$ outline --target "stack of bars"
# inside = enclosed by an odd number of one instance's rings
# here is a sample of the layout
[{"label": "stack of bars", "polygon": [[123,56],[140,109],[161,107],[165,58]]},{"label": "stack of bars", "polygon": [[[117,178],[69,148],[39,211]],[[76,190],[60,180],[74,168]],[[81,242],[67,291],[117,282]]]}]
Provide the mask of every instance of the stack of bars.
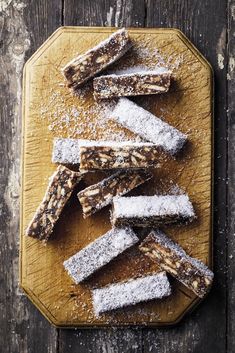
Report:
[{"label": "stack of bars", "polygon": [[[97,141],[66,138],[54,138],[52,162],[60,165],[51,177],[46,193],[26,231],[27,235],[47,242],[64,207],[76,186],[85,175],[99,170],[114,172],[103,180],[80,191],[77,196],[82,208],[84,219],[91,216],[108,205],[112,205],[111,220],[111,229],[64,262],[64,268],[76,284],[80,284],[126,250],[139,243],[139,239],[131,227],[150,227],[149,234],[139,246],[139,250],[157,264],[161,271],[99,288],[92,289],[94,313],[97,317],[105,312],[142,302],[165,297],[171,295],[171,288],[167,275],[170,274],[201,298],[209,291],[213,280],[213,273],[200,261],[192,258],[179,246],[157,228],[161,225],[192,222],[196,217],[193,206],[187,194],[175,195],[123,196],[140,185],[150,181],[153,176],[152,170],[159,167],[159,153],[165,153],[174,156],[182,149],[188,139],[186,135],[125,97],[152,94],[166,94],[169,90],[172,78],[171,71],[164,69],[151,71],[147,70],[127,74],[98,76],[97,74],[125,54],[132,45],[127,29],[121,29],[95,47],[70,61],[62,70],[70,88],[76,90],[96,75],[93,82],[94,96],[96,100],[120,97],[110,116],[112,120],[139,136],[143,142],[131,142]],[[67,165],[76,167],[76,172],[69,169]]]}]

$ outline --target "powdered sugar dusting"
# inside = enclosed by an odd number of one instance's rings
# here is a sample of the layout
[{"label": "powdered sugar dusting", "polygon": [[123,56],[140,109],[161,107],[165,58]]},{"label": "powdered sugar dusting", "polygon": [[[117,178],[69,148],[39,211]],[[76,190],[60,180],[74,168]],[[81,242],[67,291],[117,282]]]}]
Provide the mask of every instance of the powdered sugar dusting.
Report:
[{"label": "powdered sugar dusting", "polygon": [[103,288],[94,289],[92,293],[93,297],[93,302],[95,315],[98,316],[102,313],[108,311],[120,308],[125,306],[137,304],[137,303],[154,299],[158,299],[171,295],[171,290],[170,285],[165,272],[161,272],[155,274],[146,276],[141,278],[133,279],[126,282],[117,283]]},{"label": "powdered sugar dusting", "polygon": [[180,150],[183,146],[186,141],[187,136],[176,129],[160,119],[155,116],[151,113],[126,98],[120,98],[111,115],[111,119],[113,119],[125,127],[129,129],[133,132],[139,135],[143,138],[154,143],[166,151],[174,154]]},{"label": "powdered sugar dusting", "polygon": [[84,248],[76,254],[64,262],[64,266],[65,268],[76,284],[79,283],[88,277],[93,273],[108,263],[120,254],[131,246],[137,243],[139,239],[135,234],[131,228],[113,228],[102,236]]},{"label": "powdered sugar dusting", "polygon": [[115,197],[113,200],[113,219],[120,217],[131,218],[133,217],[140,218],[155,216],[163,216],[167,215],[171,216],[176,215],[183,218],[195,218],[195,213],[192,204],[189,199],[188,195],[156,195],[152,196],[144,196],[122,197]]}]

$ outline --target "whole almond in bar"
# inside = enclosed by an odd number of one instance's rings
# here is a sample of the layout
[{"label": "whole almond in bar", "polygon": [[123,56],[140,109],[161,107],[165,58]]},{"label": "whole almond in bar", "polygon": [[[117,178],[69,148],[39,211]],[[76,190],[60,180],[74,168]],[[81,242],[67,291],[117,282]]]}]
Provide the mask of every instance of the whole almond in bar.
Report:
[{"label": "whole almond in bar", "polygon": [[158,167],[159,151],[158,147],[153,144],[144,143],[126,144],[119,144],[117,143],[112,145],[114,146],[106,145],[80,146],[80,169],[85,171],[94,170],[124,169],[133,169],[154,167]]},{"label": "whole almond in bar", "polygon": [[160,224],[169,224],[181,222],[192,221],[195,217],[195,213],[192,204],[189,199],[188,195],[156,195],[152,196],[143,196],[121,197],[113,197],[113,207],[111,219],[112,224],[116,226],[127,226],[150,227],[154,227]]},{"label": "whole almond in bar", "polygon": [[214,274],[206,265],[197,259],[191,257],[176,243],[167,237],[164,233],[159,230],[155,230],[150,233],[141,244],[139,248],[143,253],[155,262],[156,262],[159,267],[173,276],[191,290],[198,296],[202,298],[206,295],[212,285]]},{"label": "whole almond in bar", "polygon": [[148,180],[152,178],[152,174],[144,170],[121,170],[98,183],[94,185],[88,187],[78,193],[78,198],[82,207],[83,211],[83,216],[85,218],[95,213],[112,202],[114,196],[121,196],[127,193]]},{"label": "whole almond in bar", "polygon": [[26,235],[33,237],[38,239],[47,241],[53,231],[55,225],[64,207],[71,195],[74,188],[82,178],[82,174],[78,172],[75,172],[65,167],[60,165],[52,176],[50,177],[48,186],[44,197],[26,231]]},{"label": "whole almond in bar", "polygon": [[100,288],[94,289],[92,293],[94,312],[97,317],[101,314],[105,312],[121,308],[132,305],[136,305],[137,303],[144,302],[155,299],[161,299],[170,295],[171,293],[171,288],[167,276],[165,272],[160,272],[134,279],[113,284]]},{"label": "whole almond in bar", "polygon": [[110,116],[110,118],[141,137],[147,141],[149,141],[155,144],[163,150],[173,155],[180,151],[182,147],[183,147],[187,140],[187,136],[166,122],[162,120],[133,102],[126,98],[120,98],[118,102]]},{"label": "whole almond in bar", "polygon": [[161,72],[157,71],[142,71],[138,72],[118,75],[116,74],[101,76],[98,77],[93,80],[94,95],[95,99],[103,99],[126,96],[133,96],[155,94],[165,93],[169,90],[171,79],[171,71],[165,71]]},{"label": "whole almond in bar", "polygon": [[63,73],[68,82],[68,87],[75,89],[79,87],[89,79],[123,56],[126,52],[131,46],[130,38],[127,30],[124,28],[115,32],[109,37],[105,40],[101,42],[93,48],[87,51],[87,52],[76,57],[71,61],[62,69],[62,73]]},{"label": "whole almond in bar", "polygon": [[137,243],[139,240],[131,228],[127,227],[128,228],[114,228],[109,231],[84,248],[64,262],[64,267],[75,283],[77,284],[81,282],[90,276],[119,255],[127,249]]}]

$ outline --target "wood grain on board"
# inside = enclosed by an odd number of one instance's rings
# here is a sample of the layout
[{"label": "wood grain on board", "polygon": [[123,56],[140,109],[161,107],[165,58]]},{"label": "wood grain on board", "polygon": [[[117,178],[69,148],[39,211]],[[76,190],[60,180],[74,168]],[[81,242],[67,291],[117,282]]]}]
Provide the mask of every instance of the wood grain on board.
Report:
[{"label": "wood grain on board", "polygon": [[[25,66],[24,79],[23,118],[24,123],[23,136],[22,200],[21,211],[21,285],[34,303],[50,321],[59,326],[84,326],[117,324],[134,324],[167,325],[176,322],[198,302],[197,298],[180,284],[173,280],[173,295],[161,301],[155,301],[107,314],[98,319],[94,317],[89,289],[153,271],[155,267],[134,248],[128,251],[96,274],[82,285],[74,285],[63,268],[63,261],[105,232],[110,229],[109,210],[105,209],[83,221],[80,207],[75,194],[70,201],[57,225],[52,239],[47,246],[34,239],[23,236],[26,228],[44,194],[47,186],[48,178],[57,167],[51,163],[52,142],[54,137],[77,137],[95,139],[130,138],[134,137],[130,132],[101,117],[102,112],[93,99],[90,82],[74,96],[69,91],[63,81],[60,68],[79,52],[84,52],[104,39],[115,29],[107,28],[85,28],[65,27],[56,31],[53,35],[31,58]],[[188,134],[189,142],[185,149],[178,158],[162,157],[160,161],[163,167],[156,171],[154,180],[137,190],[142,194],[152,194],[156,191],[165,193],[183,191],[188,193],[194,205],[198,219],[188,226],[167,227],[167,232],[173,239],[177,240],[190,255],[199,259],[208,265],[212,265],[211,247],[212,243],[211,230],[211,202],[212,98],[212,75],[210,66],[199,53],[179,31],[163,29],[131,29],[130,33],[134,43],[134,48],[114,66],[113,70],[136,65],[152,65],[154,56],[155,64],[167,65],[174,71],[174,80],[170,92],[164,95],[136,98],[135,101],[160,116],[183,132]],[[82,185],[94,182],[88,175]]]}]

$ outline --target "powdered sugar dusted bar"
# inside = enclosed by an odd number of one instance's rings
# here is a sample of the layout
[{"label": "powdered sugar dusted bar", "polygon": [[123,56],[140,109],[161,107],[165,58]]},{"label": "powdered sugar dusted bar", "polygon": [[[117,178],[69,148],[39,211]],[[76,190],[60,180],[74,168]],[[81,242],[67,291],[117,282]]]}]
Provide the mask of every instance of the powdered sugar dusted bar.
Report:
[{"label": "powdered sugar dusted bar", "polygon": [[178,130],[167,123],[158,118],[154,115],[131,101],[126,98],[120,98],[112,113],[111,114],[111,118],[125,127],[142,137],[142,138],[155,144],[159,147],[173,155],[177,153],[183,146],[187,140],[187,136]]},{"label": "powdered sugar dusted bar", "polygon": [[126,171],[119,171],[109,177],[104,179],[100,182],[94,185],[92,185],[83,190],[78,193],[78,198],[82,206],[84,218],[88,217],[111,203],[113,199],[113,197],[119,195],[119,196],[123,195],[152,178],[152,174],[146,171],[142,170],[128,170]]},{"label": "powdered sugar dusted bar", "polygon": [[114,74],[110,75],[100,76],[94,79],[93,83],[94,91],[94,97],[97,99],[102,99],[125,96],[132,96],[154,94],[164,93],[168,91],[170,86],[171,76],[171,71],[165,71],[161,72],[157,71],[141,71],[143,72],[138,72],[118,75]]},{"label": "powdered sugar dusted bar", "polygon": [[160,224],[168,224],[185,221],[192,221],[195,217],[194,209],[189,199],[188,195],[155,195],[153,196],[145,196],[123,197],[115,197],[113,200],[113,209],[111,219],[112,224],[116,226],[124,226],[126,225],[143,227],[148,226],[154,227]]},{"label": "powdered sugar dusted bar", "polygon": [[141,168],[156,167],[158,166],[157,162],[159,157],[159,150],[157,146],[153,144],[138,143],[125,145],[116,143],[112,146],[107,145],[105,146],[96,145],[92,146],[80,146],[80,170],[88,170],[117,169],[134,168],[134,169]]},{"label": "powdered sugar dusted bar", "polygon": [[48,240],[61,213],[66,203],[70,197],[74,188],[80,180],[83,174],[76,172],[72,171],[65,167],[60,165],[52,176],[51,176],[47,190],[43,199],[35,214],[26,231],[26,235],[31,236],[37,238],[41,240]]},{"label": "powdered sugar dusted bar", "polygon": [[152,231],[139,247],[141,251],[159,265],[161,269],[166,271],[176,278],[197,295],[202,298],[209,290],[212,284],[214,274],[205,264],[198,260],[187,255],[185,251],[176,243],[171,240],[163,233],[159,230]]},{"label": "powdered sugar dusted bar", "polygon": [[132,279],[126,282],[122,282],[110,285],[102,288],[94,289],[92,292],[94,311],[96,316],[98,316],[102,313],[127,306],[155,299],[160,299],[164,297],[169,296],[171,292],[170,284],[168,280],[165,272],[160,272],[136,279]]},{"label": "powdered sugar dusted bar", "polygon": [[91,140],[78,139],[64,138],[54,138],[53,144],[52,161],[53,163],[70,164],[79,164],[80,160],[80,152],[79,148],[81,144],[85,144],[83,143],[90,144],[88,143],[94,144],[95,142]]},{"label": "powdered sugar dusted bar", "polygon": [[138,238],[130,227],[122,228],[123,229],[114,228],[107,232],[107,233],[100,237],[64,262],[64,268],[72,278],[76,284],[81,282],[115,258],[120,254],[130,247],[138,242]]},{"label": "powdered sugar dusted bar", "polygon": [[103,41],[93,48],[89,50],[84,54],[78,56],[68,63],[62,70],[63,73],[68,82],[68,87],[71,87],[75,89],[99,72],[105,69],[109,65],[117,60],[126,53],[127,50],[131,47],[131,43],[129,35],[127,30],[124,28],[115,32],[109,37]]}]

